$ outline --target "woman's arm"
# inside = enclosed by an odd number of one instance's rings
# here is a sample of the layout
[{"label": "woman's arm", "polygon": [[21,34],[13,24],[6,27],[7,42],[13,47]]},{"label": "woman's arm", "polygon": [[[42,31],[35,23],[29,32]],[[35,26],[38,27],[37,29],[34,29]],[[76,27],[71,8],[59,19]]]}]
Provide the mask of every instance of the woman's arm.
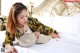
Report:
[{"label": "woman's arm", "polygon": [[47,26],[38,21],[35,17],[34,20],[34,21],[37,27],[37,31],[38,31],[43,34],[47,35],[51,35],[53,39],[54,38],[59,38],[58,32],[50,27]]},{"label": "woman's arm", "polygon": [[53,31],[55,33],[56,32],[57,34],[56,30],[52,29],[52,28],[45,25],[40,22],[35,18],[33,18],[36,26],[37,26],[37,31],[38,31],[47,35],[51,34]]},{"label": "woman's arm", "polygon": [[15,53],[13,52],[18,53],[17,49],[12,46],[13,44],[14,39],[15,41],[15,34],[12,34],[6,31],[6,37],[4,42],[3,43],[3,48],[4,46],[7,50],[7,52],[5,53]]},{"label": "woman's arm", "polygon": [[3,43],[3,47],[5,47],[7,44],[12,45],[13,45],[13,41],[15,40],[15,34],[12,34],[6,31],[6,35],[5,40]]}]

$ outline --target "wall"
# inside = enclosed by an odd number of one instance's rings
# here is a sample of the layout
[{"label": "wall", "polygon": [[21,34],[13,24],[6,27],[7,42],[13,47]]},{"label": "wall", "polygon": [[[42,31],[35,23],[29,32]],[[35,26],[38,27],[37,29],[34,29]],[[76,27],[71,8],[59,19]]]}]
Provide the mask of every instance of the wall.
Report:
[{"label": "wall", "polygon": [[29,0],[4,0],[0,1],[2,2],[1,6],[2,4],[1,9],[1,14],[7,16],[8,16],[9,12],[10,9],[12,5],[16,2],[21,2],[26,5],[30,4],[29,3]]}]

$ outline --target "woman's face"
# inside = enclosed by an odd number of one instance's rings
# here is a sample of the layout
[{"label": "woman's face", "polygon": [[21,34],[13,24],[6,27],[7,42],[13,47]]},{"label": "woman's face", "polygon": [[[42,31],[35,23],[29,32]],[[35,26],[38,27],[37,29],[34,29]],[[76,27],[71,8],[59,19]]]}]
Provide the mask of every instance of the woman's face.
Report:
[{"label": "woman's face", "polygon": [[23,26],[27,23],[28,18],[28,14],[29,15],[27,10],[25,9],[23,9],[17,17],[17,21],[18,23],[16,24]]}]

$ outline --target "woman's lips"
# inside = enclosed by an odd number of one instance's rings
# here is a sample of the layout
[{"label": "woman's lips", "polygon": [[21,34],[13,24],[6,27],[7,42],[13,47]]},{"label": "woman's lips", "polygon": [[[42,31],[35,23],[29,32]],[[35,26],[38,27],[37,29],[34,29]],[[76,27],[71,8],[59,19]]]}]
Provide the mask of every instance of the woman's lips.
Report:
[{"label": "woman's lips", "polygon": [[27,22],[24,22],[25,25]]}]

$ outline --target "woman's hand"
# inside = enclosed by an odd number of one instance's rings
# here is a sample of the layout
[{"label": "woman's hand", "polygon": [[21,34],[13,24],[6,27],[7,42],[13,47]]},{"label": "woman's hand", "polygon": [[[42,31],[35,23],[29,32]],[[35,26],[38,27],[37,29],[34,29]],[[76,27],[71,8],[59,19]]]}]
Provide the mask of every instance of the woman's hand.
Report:
[{"label": "woman's hand", "polygon": [[33,32],[37,38],[39,37],[40,33],[41,32],[35,31],[37,32]]},{"label": "woman's hand", "polygon": [[53,37],[51,38],[60,38],[60,36],[59,35],[52,32],[50,35]]},{"label": "woman's hand", "polygon": [[5,47],[7,48],[7,52],[5,53],[18,53],[18,51],[17,51],[15,47],[14,49],[14,47],[10,45],[6,45]]}]

